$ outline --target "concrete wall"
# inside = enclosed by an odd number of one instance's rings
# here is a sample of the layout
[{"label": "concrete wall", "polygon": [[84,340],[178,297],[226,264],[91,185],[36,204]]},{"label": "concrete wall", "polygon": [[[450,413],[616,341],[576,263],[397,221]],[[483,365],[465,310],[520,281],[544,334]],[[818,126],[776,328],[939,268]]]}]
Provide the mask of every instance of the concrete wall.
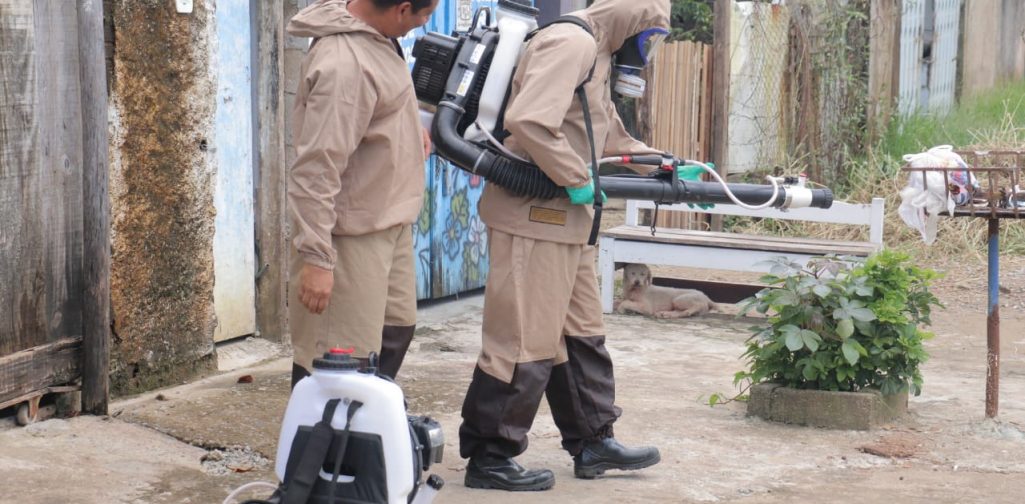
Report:
[{"label": "concrete wall", "polygon": [[215,323],[213,310],[214,150],[215,75],[209,60],[216,32],[211,2],[196,1],[193,14],[177,14],[173,2],[148,0],[110,0],[109,13],[113,28],[113,81],[110,111],[112,246],[111,299],[114,323],[111,350],[111,388],[114,393],[128,393],[175,383],[216,366],[212,337]]}]

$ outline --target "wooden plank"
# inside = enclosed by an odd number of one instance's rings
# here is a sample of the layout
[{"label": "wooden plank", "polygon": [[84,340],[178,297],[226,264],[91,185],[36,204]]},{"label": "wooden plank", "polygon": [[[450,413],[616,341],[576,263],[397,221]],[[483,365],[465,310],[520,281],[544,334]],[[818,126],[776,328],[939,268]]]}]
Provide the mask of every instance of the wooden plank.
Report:
[{"label": "wooden plank", "polygon": [[[843,224],[872,225],[871,204],[839,202],[834,202],[830,209],[813,208],[809,207],[785,210],[774,208],[769,208],[758,210],[751,210],[733,205],[721,205],[705,210],[706,213],[724,215],[804,221]],[[688,207],[684,204],[677,204],[673,205],[662,205],[661,208],[684,211]],[[647,201],[638,201],[636,207],[640,209],[649,209],[654,207],[654,203]],[[874,201],[882,199],[875,197]]]},{"label": "wooden plank", "polygon": [[710,160],[712,123],[713,72],[712,46],[703,45],[702,50],[704,55],[702,69],[702,79],[701,83],[702,95],[701,127],[699,131],[699,136],[701,148],[699,155],[701,160]]},{"label": "wooden plank", "polygon": [[988,2],[970,1],[965,4],[965,22],[963,39],[962,90],[962,97],[969,97],[993,87],[997,80],[998,66],[995,61],[1000,58],[994,56],[994,48],[998,48],[1001,2],[992,1]]},{"label": "wooden plank", "polygon": [[[713,45],[713,67],[712,124],[710,160],[715,163],[720,173],[724,178],[728,173],[728,137],[730,70],[730,42],[731,38],[730,29],[731,22],[730,18],[733,8],[733,0],[715,0],[713,12],[713,28],[714,32]],[[711,228],[718,231],[722,229],[722,218],[714,215],[711,220]]]},{"label": "wooden plank", "polygon": [[999,67],[1000,71],[998,78],[1001,83],[1025,78],[1025,27],[1025,3],[1020,0],[1002,0],[1000,39],[999,43],[1000,53]]},{"label": "wooden plank", "polygon": [[768,272],[771,266],[765,262],[774,260],[782,256],[800,264],[806,264],[815,257],[822,257],[820,253],[811,254],[786,252],[775,250],[758,250],[723,248],[711,248],[703,245],[673,244],[628,240],[613,240],[613,254],[617,262],[628,263],[640,263],[709,269],[758,272]]},{"label": "wooden plank", "polygon": [[1025,24],[1025,5],[1019,0],[1003,0],[981,1],[976,0],[965,3],[963,20],[962,59],[960,66],[962,82],[961,97],[970,97],[1009,80],[1016,80],[1025,77],[1025,36],[1022,29]]},{"label": "wooden plank", "polygon": [[[0,355],[10,354],[46,342],[45,318],[40,315],[41,308],[37,299],[26,295],[26,291],[43,290],[42,281],[33,274],[36,262],[26,258],[41,246],[37,230],[40,222],[34,207],[28,208],[34,201],[25,201],[25,195],[35,196],[34,190],[28,187],[35,171],[39,142],[36,126],[36,57],[34,16],[31,0],[0,0],[0,35],[3,39],[0,68],[0,216],[0,254],[4,259],[0,264]],[[31,234],[24,234],[27,226]],[[30,220],[29,227],[23,223]]]},{"label": "wooden plank", "polygon": [[82,407],[84,412],[100,415],[106,414],[109,397],[110,291],[110,214],[107,155],[107,96],[103,18],[102,3],[85,0],[78,0],[77,7],[80,71],[82,87],[83,149],[83,253],[84,268],[83,318]]},{"label": "wooden plank", "polygon": [[34,347],[65,336],[81,335],[82,247],[82,137],[76,16],[74,2],[46,2],[26,0],[0,0],[0,29],[4,42],[0,66],[0,216],[0,255],[6,259],[0,262],[0,356]]},{"label": "wooden plank", "polygon": [[286,190],[287,182],[285,156],[284,66],[282,58],[284,43],[284,0],[263,0],[257,10],[258,22],[257,64],[255,70],[257,82],[257,122],[259,145],[259,172],[256,178],[256,227],[258,275],[256,281],[257,294],[256,303],[257,327],[261,337],[281,342],[287,338],[287,245],[285,236],[286,220]]},{"label": "wooden plank", "polygon": [[704,231],[671,229],[658,229],[655,235],[651,235],[650,228],[643,227],[619,226],[603,232],[603,236],[610,236],[619,240],[641,241],[679,245],[693,245],[718,248],[771,251],[814,255],[835,254],[865,256],[879,250],[880,245],[863,242],[853,242],[784,237],[776,237]]},{"label": "wooden plank", "polygon": [[77,379],[80,373],[80,355],[82,340],[78,338],[65,338],[57,341],[11,354],[0,358],[0,403],[45,389],[50,386],[67,384]]},{"label": "wooden plank", "polygon": [[708,281],[660,277],[656,277],[651,280],[653,285],[687,289],[697,289],[704,293],[713,301],[717,303],[736,303],[754,295],[765,288],[765,285],[716,281]]},{"label": "wooden plank", "polygon": [[883,132],[891,117],[897,90],[899,74],[898,68],[900,53],[900,0],[872,0],[870,8],[870,28],[868,108],[867,112],[870,139],[877,139]]},{"label": "wooden plank", "polygon": [[[72,384],[73,385],[59,386],[52,386],[9,399],[0,402],[0,409],[2,409],[19,404],[34,398],[38,398],[47,394],[59,394],[81,390],[80,386]],[[78,413],[78,411],[72,411],[69,413]]]}]

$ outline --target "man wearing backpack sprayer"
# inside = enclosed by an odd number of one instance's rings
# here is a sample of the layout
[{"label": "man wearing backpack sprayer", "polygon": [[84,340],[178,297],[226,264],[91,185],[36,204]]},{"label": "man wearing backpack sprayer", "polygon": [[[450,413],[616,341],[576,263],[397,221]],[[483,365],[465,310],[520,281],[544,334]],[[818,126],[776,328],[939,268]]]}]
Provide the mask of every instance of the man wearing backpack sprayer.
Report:
[{"label": "man wearing backpack sprayer", "polygon": [[[646,63],[653,45],[669,32],[669,0],[597,0],[592,6],[538,31],[527,43],[512,82],[504,124],[511,135],[504,144],[517,154],[532,159],[550,179],[565,187],[570,199],[545,200],[520,197],[488,184],[480,204],[481,216],[489,227],[491,267],[486,287],[481,352],[463,405],[459,452],[469,460],[465,480],[467,487],[512,490],[546,490],[555,484],[551,470],[528,470],[512,460],[527,449],[527,436],[544,393],[563,439],[562,445],[574,458],[574,474],[581,478],[594,478],[610,469],[640,469],[658,463],[661,456],[655,447],[626,448],[613,437],[612,425],[622,412],[616,405],[612,361],[604,344],[605,334],[595,268],[595,247],[588,244],[592,228],[595,188],[589,166],[599,154],[648,154],[659,152],[628,136],[611,100],[610,79],[616,79],[616,89],[628,92],[644,84],[636,72]],[[576,91],[581,85],[586,98]]]}]

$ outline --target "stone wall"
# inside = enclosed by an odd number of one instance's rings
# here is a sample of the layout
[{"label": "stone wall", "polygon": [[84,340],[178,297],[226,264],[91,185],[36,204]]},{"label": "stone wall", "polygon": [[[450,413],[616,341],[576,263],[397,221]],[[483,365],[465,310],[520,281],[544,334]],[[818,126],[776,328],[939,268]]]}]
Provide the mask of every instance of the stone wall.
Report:
[{"label": "stone wall", "polygon": [[111,349],[111,390],[118,395],[169,385],[216,367],[212,336],[215,324],[213,306],[214,164],[213,145],[216,77],[209,62],[215,32],[214,15],[210,2],[196,1],[193,14],[177,14],[173,2],[152,0],[115,0],[108,3],[108,20],[113,32],[112,77],[110,109],[110,183],[112,238],[111,302],[114,322]]}]

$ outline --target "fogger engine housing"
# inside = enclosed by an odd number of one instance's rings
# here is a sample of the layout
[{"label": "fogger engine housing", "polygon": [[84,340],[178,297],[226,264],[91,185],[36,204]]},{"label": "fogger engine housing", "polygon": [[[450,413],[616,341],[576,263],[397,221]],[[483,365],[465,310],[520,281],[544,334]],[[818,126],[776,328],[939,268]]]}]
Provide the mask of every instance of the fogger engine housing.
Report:
[{"label": "fogger engine housing", "polygon": [[[418,100],[436,109],[431,122],[431,136],[438,154],[456,165],[516,194],[550,199],[564,195],[564,191],[534,165],[503,155],[495,144],[486,140],[497,133],[513,73],[527,34],[536,28],[537,9],[513,0],[499,0],[499,23],[493,27],[490,9],[482,8],[477,11],[469,30],[454,37],[432,32],[418,39],[412,52],[416,60],[413,70],[413,81]],[[505,31],[500,38],[500,29]]]},{"label": "fogger engine housing", "polygon": [[[550,179],[538,166],[513,156],[503,147],[497,137],[503,137],[503,117],[512,77],[529,34],[537,28],[537,10],[526,4],[526,0],[498,0],[497,24],[492,24],[491,11],[484,7],[477,11],[468,31],[450,36],[433,32],[419,38],[412,49],[415,60],[412,77],[417,98],[435,112],[430,119],[432,140],[438,154],[459,167],[517,195],[545,199],[566,197],[565,190]],[[806,206],[828,208],[832,203],[832,193],[827,189],[751,184],[728,184],[721,182],[678,181],[674,167],[683,161],[670,156],[653,155],[622,158],[623,163],[646,164],[663,167],[646,176],[601,176],[601,187],[608,198],[625,198],[654,201],[658,203],[701,203],[746,204],[791,208]]]},{"label": "fogger engine housing", "polygon": [[[537,29],[537,9],[513,0],[500,0],[496,26],[491,26],[490,11],[485,8],[477,11],[470,31],[455,38],[437,33],[429,33],[415,43],[413,54],[416,59],[413,71],[413,79],[417,97],[423,102],[436,107],[444,100],[462,107],[465,112],[457,128],[458,132],[470,141],[485,141],[488,134],[493,134],[505,106],[509,85],[527,35]],[[485,25],[480,27],[480,15],[485,15]]]}]

